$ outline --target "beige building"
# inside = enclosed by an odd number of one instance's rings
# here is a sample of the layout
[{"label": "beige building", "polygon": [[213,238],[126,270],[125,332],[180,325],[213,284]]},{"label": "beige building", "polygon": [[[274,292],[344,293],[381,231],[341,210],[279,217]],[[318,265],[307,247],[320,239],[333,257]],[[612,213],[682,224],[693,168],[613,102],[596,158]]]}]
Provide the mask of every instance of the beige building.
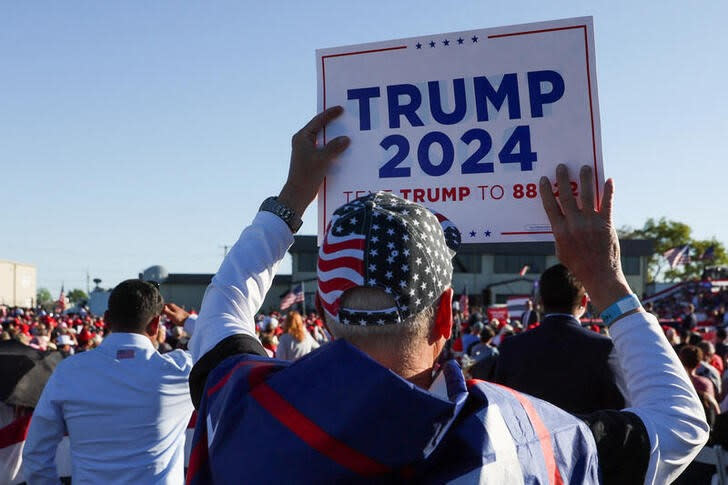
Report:
[{"label": "beige building", "polygon": [[9,306],[28,307],[34,306],[36,300],[37,282],[37,271],[35,266],[28,264],[4,260],[0,260],[0,304]]},{"label": "beige building", "polygon": [[[139,275],[144,280],[157,281],[160,285],[160,291],[166,302],[173,302],[189,310],[199,311],[205,291],[215,274],[168,273],[162,266],[152,266]],[[291,275],[275,275],[272,285],[262,305],[262,311],[268,312],[278,309],[281,297],[291,289]]]},{"label": "beige building", "polygon": [[[529,243],[498,243],[462,245],[454,261],[453,287],[457,296],[466,290],[472,305],[484,305],[494,303],[505,303],[509,297],[532,295],[534,284],[544,269],[558,263],[553,243],[547,242]],[[289,252],[292,257],[292,275],[275,275],[271,289],[265,297],[261,310],[267,312],[278,310],[281,299],[292,287],[304,282],[307,310],[314,310],[317,281],[316,269],[318,254],[316,236],[295,236],[295,241]],[[188,309],[199,310],[205,291],[214,274],[200,274],[168,273],[162,266],[152,266],[139,275],[142,279],[157,281],[160,285],[160,290],[166,301],[174,302]],[[651,240],[621,240],[622,265],[630,285],[637,295],[642,296],[646,289],[647,261],[655,249]],[[526,266],[530,266],[523,278],[519,273]]]}]

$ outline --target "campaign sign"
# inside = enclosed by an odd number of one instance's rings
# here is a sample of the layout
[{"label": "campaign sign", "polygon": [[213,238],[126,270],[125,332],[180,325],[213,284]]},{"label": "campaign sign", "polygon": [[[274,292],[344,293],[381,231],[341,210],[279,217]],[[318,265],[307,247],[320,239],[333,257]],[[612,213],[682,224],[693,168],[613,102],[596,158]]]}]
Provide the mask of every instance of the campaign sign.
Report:
[{"label": "campaign sign", "polygon": [[319,193],[319,242],[335,208],[372,191],[386,190],[439,211],[460,228],[463,243],[473,243],[552,240],[550,226],[540,201],[538,180],[543,174],[554,180],[555,168],[560,162],[569,165],[573,180],[567,190],[579,193],[578,168],[585,163],[594,167],[595,194],[601,194],[603,178],[592,19],[588,17],[514,26],[433,35],[375,43],[317,50],[319,110],[340,104],[346,112],[324,130],[321,143],[343,134],[351,137],[351,145],[327,175]]}]

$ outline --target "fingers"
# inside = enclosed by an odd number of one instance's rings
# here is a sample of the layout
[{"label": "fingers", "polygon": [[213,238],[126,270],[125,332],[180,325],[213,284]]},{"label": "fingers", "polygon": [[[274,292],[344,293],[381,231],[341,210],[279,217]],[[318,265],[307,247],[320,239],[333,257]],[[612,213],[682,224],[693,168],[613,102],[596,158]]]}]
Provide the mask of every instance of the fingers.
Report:
[{"label": "fingers", "polygon": [[343,113],[343,108],[340,106],[335,106],[315,115],[301,130],[308,138],[315,138],[318,132],[328,123],[339,116]]},{"label": "fingers", "polygon": [[349,137],[345,136],[340,136],[330,141],[321,151],[324,160],[330,160],[335,158],[339,155],[349,146],[350,142]]},{"label": "fingers", "polygon": [[560,224],[563,218],[563,215],[554,195],[552,190],[551,183],[547,177],[541,177],[540,182],[540,190],[543,207],[551,224],[552,228]]},{"label": "fingers", "polygon": [[578,210],[571,188],[569,179],[568,168],[563,164],[558,164],[556,172],[557,180],[559,187],[559,200],[563,208],[564,215]]},{"label": "fingers", "polygon": [[599,211],[600,215],[606,219],[610,224],[612,220],[612,214],[614,194],[614,182],[611,178],[606,181],[604,188],[604,192],[601,203],[601,207]]},{"label": "fingers", "polygon": [[181,309],[180,307],[173,303],[168,303],[164,305],[163,309],[163,313],[168,316],[174,314],[177,310]]},{"label": "fingers", "polygon": [[580,187],[581,185],[580,196],[583,210],[588,211],[594,211],[594,197],[593,174],[592,168],[587,165],[581,166],[580,175]]}]

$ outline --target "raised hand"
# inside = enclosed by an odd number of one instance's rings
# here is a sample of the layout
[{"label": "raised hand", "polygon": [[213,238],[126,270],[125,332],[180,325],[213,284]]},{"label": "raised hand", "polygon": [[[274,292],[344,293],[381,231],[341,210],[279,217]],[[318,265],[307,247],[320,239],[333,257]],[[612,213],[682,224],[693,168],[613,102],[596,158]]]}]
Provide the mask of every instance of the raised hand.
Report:
[{"label": "raised hand", "polygon": [[[542,177],[540,181],[540,191],[543,205],[549,219],[556,242],[557,257],[585,287],[595,307],[601,311],[631,292],[621,267],[619,240],[612,219],[614,184],[612,179],[607,180],[604,189],[604,193],[600,204],[596,206],[593,188],[593,172],[591,167],[584,165],[580,171],[580,208],[570,189],[560,190],[557,199],[553,193],[551,183],[547,177]],[[557,167],[556,176],[559,187],[566,188],[570,187],[568,168],[562,164]]]},{"label": "raised hand", "polygon": [[297,133],[293,136],[291,160],[287,180],[278,198],[281,203],[293,209],[299,217],[313,200],[333,160],[348,147],[350,140],[345,136],[338,137],[330,141],[322,148],[317,147],[316,142],[317,135],[325,125],[343,113],[343,107],[337,106],[328,109],[317,115]]},{"label": "raised hand", "polygon": [[171,322],[178,326],[183,324],[190,314],[181,307],[173,303],[168,303],[164,305],[163,314],[168,317]]}]

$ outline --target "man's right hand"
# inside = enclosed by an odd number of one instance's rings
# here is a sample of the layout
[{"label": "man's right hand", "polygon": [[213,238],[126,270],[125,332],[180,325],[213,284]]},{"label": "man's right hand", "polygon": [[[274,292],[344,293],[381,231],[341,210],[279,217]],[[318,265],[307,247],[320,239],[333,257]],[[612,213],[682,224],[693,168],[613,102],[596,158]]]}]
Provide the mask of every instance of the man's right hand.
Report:
[{"label": "man's right hand", "polygon": [[291,160],[287,180],[278,197],[279,202],[295,211],[298,216],[302,217],[304,211],[315,198],[319,188],[333,161],[348,147],[350,140],[345,135],[332,139],[322,148],[316,147],[316,139],[319,132],[331,121],[343,113],[343,107],[335,106],[318,114],[297,133],[293,136]]},{"label": "man's right hand", "polygon": [[570,189],[568,169],[564,164],[557,166],[556,176],[559,187],[568,189],[559,191],[558,202],[553,193],[551,183],[547,177],[542,177],[540,181],[540,189],[543,205],[549,219],[556,242],[556,254],[558,258],[585,287],[593,303],[600,313],[613,303],[625,296],[632,294],[622,270],[621,265],[619,241],[612,220],[614,185],[612,178],[606,181],[600,206],[595,207],[595,198],[593,188],[593,172],[591,167],[584,165],[580,172],[580,209]]}]

